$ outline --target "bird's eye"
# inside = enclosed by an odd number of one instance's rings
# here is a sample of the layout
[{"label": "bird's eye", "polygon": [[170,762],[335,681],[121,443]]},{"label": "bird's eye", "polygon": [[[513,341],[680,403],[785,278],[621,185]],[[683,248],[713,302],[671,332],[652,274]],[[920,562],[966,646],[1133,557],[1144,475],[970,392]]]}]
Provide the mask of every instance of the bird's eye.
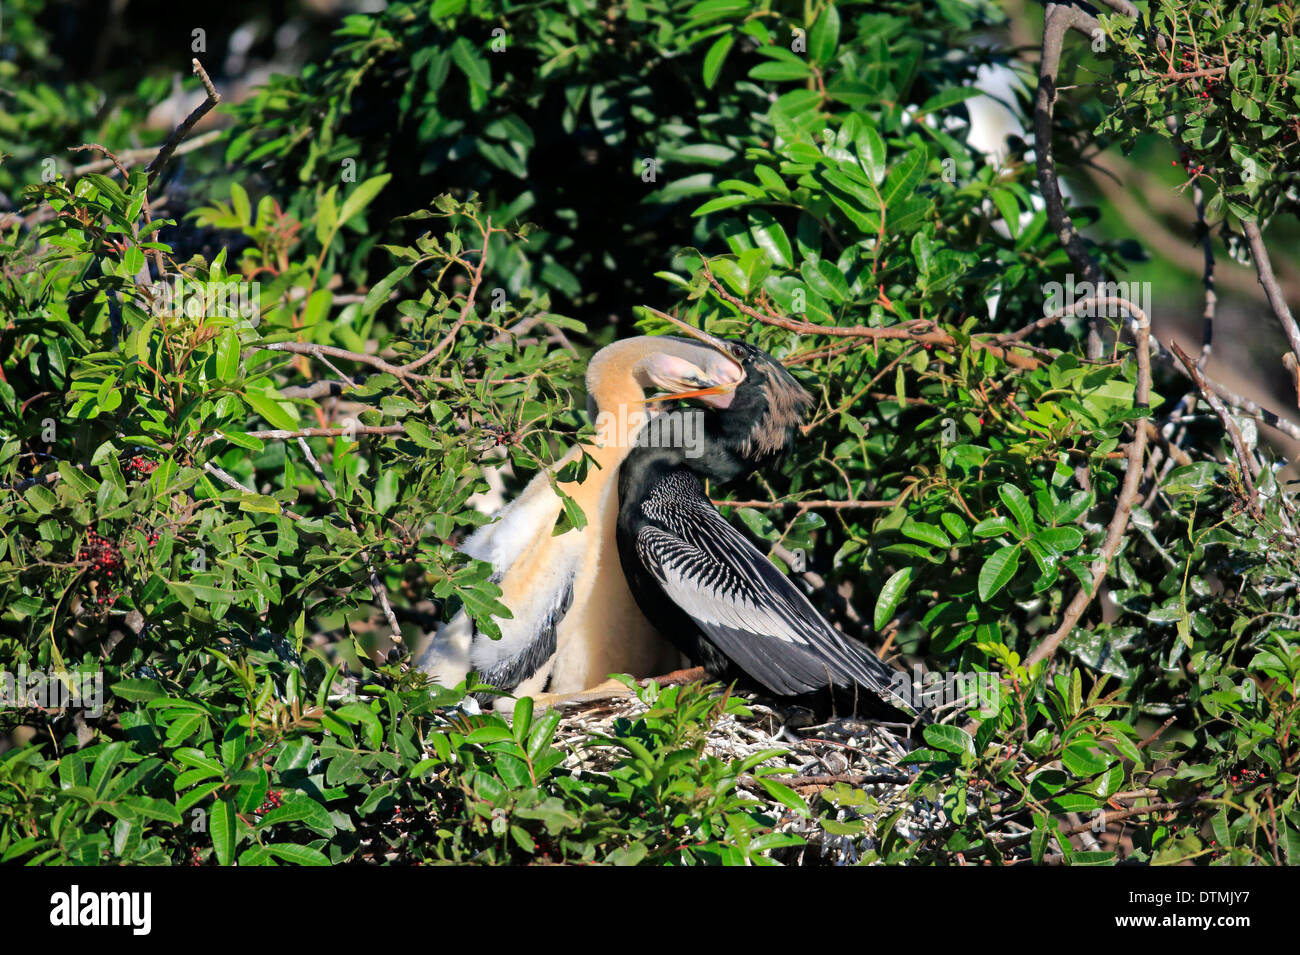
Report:
[{"label": "bird's eye", "polygon": [[746,356],[746,350],[742,345],[736,344],[731,345],[731,352],[734,357],[738,359],[744,359]]}]

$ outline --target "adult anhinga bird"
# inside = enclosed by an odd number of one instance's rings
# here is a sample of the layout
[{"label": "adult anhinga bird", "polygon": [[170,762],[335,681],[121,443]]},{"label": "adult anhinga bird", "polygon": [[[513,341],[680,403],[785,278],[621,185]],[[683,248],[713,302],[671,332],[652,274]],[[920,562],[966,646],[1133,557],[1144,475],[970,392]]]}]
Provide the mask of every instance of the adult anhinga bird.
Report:
[{"label": "adult anhinga bird", "polygon": [[726,481],[773,461],[786,450],[813,399],[775,359],[750,344],[707,337],[714,348],[739,362],[745,375],[727,408],[701,411],[705,418],[705,454],[692,457],[681,447],[637,446],[620,467],[617,544],[621,563],[637,604],[659,631],[715,676],[746,676],[777,696],[799,696],[829,689],[853,691],[865,710],[895,714],[911,704],[897,692],[904,684],[901,674],[861,646],[842,636],[813,606],[803,593],[715,509],[702,487],[700,476]]},{"label": "adult anhinga bird", "polygon": [[[464,609],[440,628],[417,664],[444,685],[456,685],[473,669],[484,681],[517,696],[580,691],[602,681],[611,673],[655,674],[677,668],[679,656],[638,609],[619,564],[616,547],[617,473],[638,434],[637,419],[656,414],[656,400],[696,398],[715,407],[726,407],[743,376],[739,362],[714,345],[671,336],[646,336],[620,340],[600,350],[590,361],[586,376],[589,410],[634,424],[633,428],[598,428],[595,447],[588,450],[595,463],[582,480],[558,485],[580,505],[588,524],[558,535],[552,533],[563,506],[553,487],[554,473],[581,456],[583,449],[576,446],[547,473],[537,474],[518,497],[503,508],[496,521],[477,530],[461,548],[466,554],[491,563],[511,618],[497,620],[503,636],[495,640],[478,632]],[[669,321],[698,338],[696,329],[670,317]],[[646,389],[664,393],[647,400]]]}]

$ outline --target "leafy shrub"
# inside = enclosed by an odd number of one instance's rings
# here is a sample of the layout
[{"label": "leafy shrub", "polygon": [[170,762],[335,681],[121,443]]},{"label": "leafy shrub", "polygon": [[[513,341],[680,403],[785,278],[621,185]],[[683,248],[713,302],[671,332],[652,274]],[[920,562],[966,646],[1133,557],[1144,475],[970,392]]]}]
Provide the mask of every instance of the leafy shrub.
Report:
[{"label": "leafy shrub", "polygon": [[[296,77],[278,77],[233,111],[226,152],[241,181],[214,186],[181,222],[149,215],[153,186],[142,169],[36,182],[4,232],[0,575],[4,667],[104,672],[110,694],[101,717],[7,708],[0,720],[21,744],[0,755],[0,859],[45,862],[765,862],[822,835],[854,840],[863,860],[941,862],[968,857],[1110,863],[1119,846],[1071,838],[1106,829],[1104,812],[1137,827],[1125,855],[1140,860],[1294,861],[1298,850],[1294,506],[1268,461],[1250,481],[1215,427],[1188,427],[1184,381],[1147,372],[1147,330],[1133,309],[1107,327],[1110,355],[1087,353],[1084,315],[1054,313],[1043,302],[1069,261],[1027,161],[993,162],[968,144],[963,116],[975,67],[997,55],[966,53],[955,39],[989,24],[964,4],[814,7],[652,1],[577,19],[561,6],[529,6],[505,18],[505,50],[494,53],[495,5],[452,0],[347,18],[331,56]],[[585,744],[616,754],[601,770],[565,774],[555,718],[520,701],[512,722],[455,708],[472,687],[433,688],[408,668],[404,645],[463,605],[486,630],[505,609],[486,565],[458,554],[454,543],[486,518],[467,505],[502,448],[519,483],[588,431],[579,413],[581,359],[616,330],[608,315],[676,289],[684,314],[781,356],[819,400],[791,463],[733,490],[734,514],[778,559],[800,550],[823,581],[814,598],[850,634],[874,628],[937,673],[995,674],[1005,691],[961,726],[933,725],[909,755],[905,807],[885,806],[855,785],[830,785],[809,805],[759,757],[728,761],[706,752],[708,728],[745,707],[716,688],[637,688],[648,712]],[[1227,215],[1272,212],[1286,193],[1223,187]],[[1142,32],[1109,20],[1118,71],[1141,69]],[[1284,160],[1265,123],[1231,140],[1264,164]],[[1056,661],[1032,659],[1084,595]],[[1106,275],[1123,274],[1122,242],[1088,248]],[[200,227],[224,237],[216,253],[188,255]],[[1244,79],[1270,112],[1291,93]],[[909,826],[906,805],[937,806],[934,826]],[[1121,97],[1113,114],[1158,125]],[[1125,490],[1136,452],[1141,497]],[[15,122],[40,124],[34,100]]]}]

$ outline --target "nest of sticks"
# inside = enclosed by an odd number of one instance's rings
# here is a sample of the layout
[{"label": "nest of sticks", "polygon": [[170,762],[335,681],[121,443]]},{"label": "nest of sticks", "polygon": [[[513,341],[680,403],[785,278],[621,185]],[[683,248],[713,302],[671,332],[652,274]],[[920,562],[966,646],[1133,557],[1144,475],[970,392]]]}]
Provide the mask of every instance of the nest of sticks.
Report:
[{"label": "nest of sticks", "polygon": [[[740,693],[750,716],[722,715],[708,727],[702,753],[731,762],[771,750],[782,751],[761,765],[778,771],[773,778],[798,793],[809,806],[811,816],[798,815],[771,797],[752,775],[741,776],[738,790],[778,821],[775,830],[796,833],[806,841],[802,847],[777,851],[775,857],[790,865],[854,865],[877,848],[875,822],[903,809],[894,829],[907,840],[944,826],[942,809],[925,799],[908,799],[907,794],[917,767],[908,763],[908,751],[919,744],[913,727],[865,721],[851,716],[836,716],[816,722],[811,711]],[[617,720],[635,721],[650,708],[626,687],[553,701],[563,715],[553,744],[569,753],[564,766],[574,772],[607,773],[618,761],[619,753],[608,746],[591,746],[592,736],[614,736]]]}]

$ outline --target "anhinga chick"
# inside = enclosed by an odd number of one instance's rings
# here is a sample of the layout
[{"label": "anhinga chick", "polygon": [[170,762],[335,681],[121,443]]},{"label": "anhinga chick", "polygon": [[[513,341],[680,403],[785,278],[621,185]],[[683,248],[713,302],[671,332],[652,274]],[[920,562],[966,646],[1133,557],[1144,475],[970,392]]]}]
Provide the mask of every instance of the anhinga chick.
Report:
[{"label": "anhinga chick", "polygon": [[[617,474],[637,435],[621,428],[598,428],[595,445],[587,449],[594,462],[582,480],[558,485],[583,509],[587,526],[553,535],[563,502],[552,487],[555,472],[581,457],[582,447],[575,447],[547,472],[536,475],[517,498],[502,508],[497,520],[473,533],[461,549],[468,555],[491,563],[511,618],[497,620],[503,635],[494,641],[477,630],[464,610],[439,629],[418,665],[444,685],[455,685],[475,670],[485,682],[518,696],[579,691],[604,680],[611,672],[658,673],[676,668],[679,654],[655,630],[635,604],[616,555]],[[661,399],[696,398],[721,408],[744,377],[737,362],[710,345],[671,336],[644,336],[614,342],[592,357],[586,375],[590,411],[624,421],[655,414],[661,406],[647,401],[646,390],[659,391]]]},{"label": "anhinga chick", "polygon": [[777,696],[801,696],[829,689],[852,692],[865,710],[894,716],[910,703],[898,694],[900,674],[862,646],[844,637],[816,610],[806,596],[743,535],[720,515],[704,492],[701,477],[728,480],[774,461],[790,444],[812,398],[776,360],[751,344],[709,337],[714,348],[738,361],[746,374],[727,409],[705,409],[705,453],[690,457],[682,448],[639,446],[623,462],[619,479],[618,553],[633,594],[648,619],[686,654],[717,677],[746,677]]}]

